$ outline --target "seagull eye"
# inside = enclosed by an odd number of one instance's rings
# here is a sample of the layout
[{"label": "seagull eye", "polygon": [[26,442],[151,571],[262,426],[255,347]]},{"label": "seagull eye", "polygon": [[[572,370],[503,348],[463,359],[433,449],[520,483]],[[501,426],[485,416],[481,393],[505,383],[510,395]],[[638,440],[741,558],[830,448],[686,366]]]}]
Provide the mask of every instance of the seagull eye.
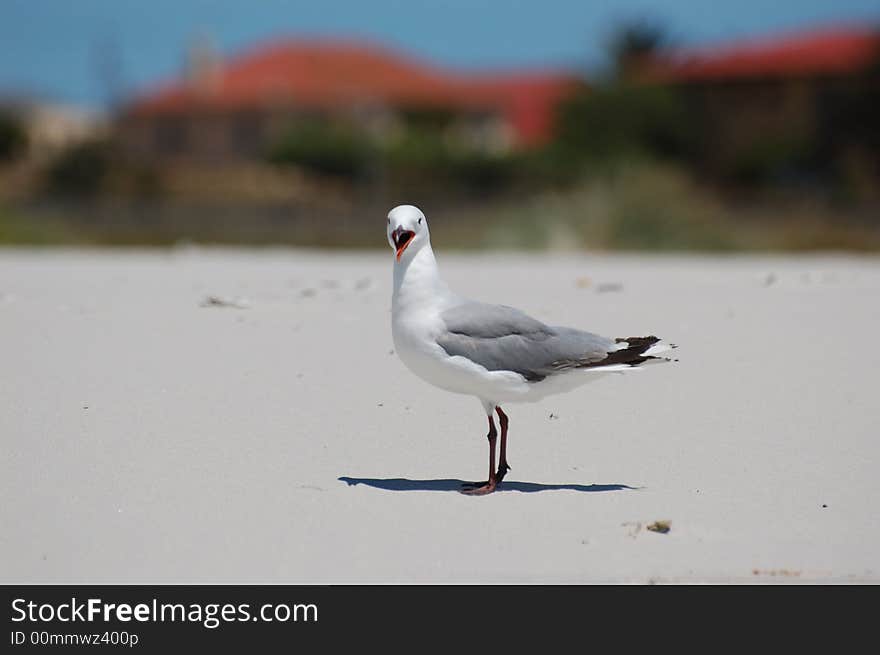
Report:
[{"label": "seagull eye", "polygon": [[419,218],[418,220],[418,224],[421,224],[422,222],[422,218]]}]

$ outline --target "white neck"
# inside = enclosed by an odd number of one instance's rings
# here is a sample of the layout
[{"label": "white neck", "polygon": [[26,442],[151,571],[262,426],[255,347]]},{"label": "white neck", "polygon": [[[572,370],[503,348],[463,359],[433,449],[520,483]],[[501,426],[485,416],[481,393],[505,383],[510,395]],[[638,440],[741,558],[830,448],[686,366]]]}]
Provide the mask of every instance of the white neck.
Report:
[{"label": "white neck", "polygon": [[394,261],[393,277],[392,311],[396,312],[403,309],[410,309],[416,306],[434,303],[450,294],[449,289],[440,277],[436,260],[429,241],[416,252],[400,261]]}]

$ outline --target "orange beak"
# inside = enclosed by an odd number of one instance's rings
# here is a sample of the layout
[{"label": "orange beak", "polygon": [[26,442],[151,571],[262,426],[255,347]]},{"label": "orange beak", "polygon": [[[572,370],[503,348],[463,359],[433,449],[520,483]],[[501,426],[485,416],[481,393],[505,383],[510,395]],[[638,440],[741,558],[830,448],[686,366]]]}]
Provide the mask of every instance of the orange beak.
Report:
[{"label": "orange beak", "polygon": [[399,227],[392,232],[392,237],[396,250],[396,260],[399,262],[403,253],[415,236],[414,232],[406,230],[401,227]]}]

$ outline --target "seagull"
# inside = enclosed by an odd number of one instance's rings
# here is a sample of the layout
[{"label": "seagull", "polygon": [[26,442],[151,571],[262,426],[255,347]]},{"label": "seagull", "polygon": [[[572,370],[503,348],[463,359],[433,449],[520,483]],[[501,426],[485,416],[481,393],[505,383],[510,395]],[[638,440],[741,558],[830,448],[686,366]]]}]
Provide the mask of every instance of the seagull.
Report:
[{"label": "seagull", "polygon": [[[487,481],[464,486],[462,493],[482,495],[494,492],[511,468],[507,460],[507,440],[509,420],[501,405],[512,402],[534,402],[554,394],[570,391],[605,374],[638,370],[643,364],[672,361],[663,355],[675,347],[654,336],[618,338],[608,338],[574,328],[549,326],[512,307],[469,300],[452,291],[440,276],[425,215],[414,205],[399,205],[387,215],[387,239],[394,253],[391,327],[395,350],[401,360],[416,376],[445,391],[476,396],[488,417],[489,472]],[[499,460],[495,469],[495,451],[498,434],[493,413],[498,415],[501,432]]]}]

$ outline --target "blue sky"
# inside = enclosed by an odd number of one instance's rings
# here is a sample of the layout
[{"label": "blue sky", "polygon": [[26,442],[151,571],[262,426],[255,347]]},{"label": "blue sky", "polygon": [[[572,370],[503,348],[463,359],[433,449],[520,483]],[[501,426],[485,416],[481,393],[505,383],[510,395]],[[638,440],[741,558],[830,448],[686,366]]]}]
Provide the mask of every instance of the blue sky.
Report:
[{"label": "blue sky", "polygon": [[12,92],[35,93],[59,101],[98,106],[106,101],[110,87],[131,91],[180,72],[186,46],[196,34],[210,34],[223,53],[233,53],[268,37],[284,35],[333,35],[371,39],[453,67],[471,68],[567,66],[590,70],[602,66],[604,48],[615,25],[635,19],[649,19],[662,24],[680,44],[696,44],[833,23],[880,22],[880,3],[876,0],[799,0],[714,2],[710,0],[621,0],[613,1],[543,0],[530,2],[490,0],[256,0],[235,2],[230,0],[0,0],[0,96]]}]

